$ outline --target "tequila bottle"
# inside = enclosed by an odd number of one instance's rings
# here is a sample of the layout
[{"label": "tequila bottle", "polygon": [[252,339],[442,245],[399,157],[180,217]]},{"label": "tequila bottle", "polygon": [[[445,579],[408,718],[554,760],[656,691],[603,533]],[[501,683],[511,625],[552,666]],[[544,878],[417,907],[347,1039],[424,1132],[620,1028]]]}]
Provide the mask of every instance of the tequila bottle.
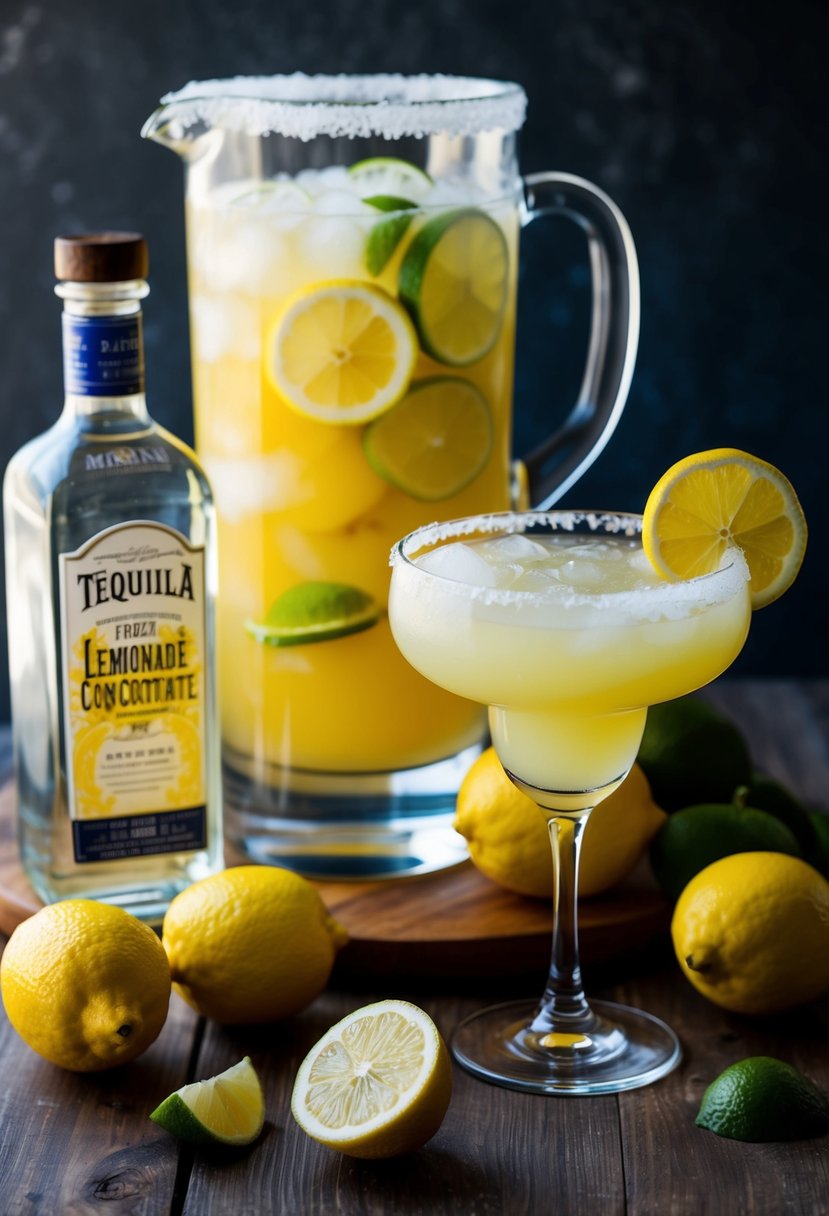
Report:
[{"label": "tequila bottle", "polygon": [[209,485],[192,451],[149,417],[144,390],[141,302],[147,293],[147,243],[138,234],[108,233],[55,240],[56,293],[64,299],[63,330],[65,406],[55,425],[17,451],[5,472],[4,507],[12,717],[22,863],[35,891],[45,901],[84,896],[119,904],[150,923],[158,923],[175,893],[222,866],[221,803],[214,653],[214,605],[217,580],[214,513]]}]

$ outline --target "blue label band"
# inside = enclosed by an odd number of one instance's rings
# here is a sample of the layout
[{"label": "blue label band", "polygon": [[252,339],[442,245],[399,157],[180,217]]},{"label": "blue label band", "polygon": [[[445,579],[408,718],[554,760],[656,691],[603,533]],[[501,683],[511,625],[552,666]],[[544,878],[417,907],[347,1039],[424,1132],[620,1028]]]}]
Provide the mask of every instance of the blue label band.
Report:
[{"label": "blue label band", "polygon": [[112,397],[133,395],[144,391],[142,318],[140,313],[111,317],[83,317],[64,312],[62,320],[63,328],[64,378],[66,394],[75,396]]},{"label": "blue label band", "polygon": [[202,805],[190,809],[105,819],[72,822],[75,861],[79,863],[108,861],[170,853],[182,853],[200,850],[206,848],[206,807]]}]

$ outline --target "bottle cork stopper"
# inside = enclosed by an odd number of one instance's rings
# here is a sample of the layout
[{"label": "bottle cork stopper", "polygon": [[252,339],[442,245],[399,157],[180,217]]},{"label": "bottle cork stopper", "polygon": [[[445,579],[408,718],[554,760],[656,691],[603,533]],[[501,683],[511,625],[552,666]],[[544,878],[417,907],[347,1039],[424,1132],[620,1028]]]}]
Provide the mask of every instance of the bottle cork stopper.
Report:
[{"label": "bottle cork stopper", "polygon": [[146,278],[148,270],[148,250],[145,238],[138,233],[126,232],[102,232],[97,233],[61,236],[56,238],[54,244],[54,264],[56,278],[61,281],[80,282],[120,282]]}]

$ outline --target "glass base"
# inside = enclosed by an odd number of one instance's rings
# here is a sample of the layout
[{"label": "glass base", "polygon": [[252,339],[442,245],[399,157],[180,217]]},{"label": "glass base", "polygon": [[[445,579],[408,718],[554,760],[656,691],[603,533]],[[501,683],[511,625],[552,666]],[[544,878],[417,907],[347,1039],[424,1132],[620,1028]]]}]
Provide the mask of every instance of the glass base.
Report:
[{"label": "glass base", "polygon": [[452,828],[458,786],[482,748],[477,744],[444,761],[404,771],[388,773],[319,773],[269,767],[264,780],[252,777],[250,764],[226,751],[224,760],[225,836],[232,848],[252,862],[288,867],[308,877],[320,879],[382,879],[425,874],[458,865],[468,858],[465,840]]},{"label": "glass base", "polygon": [[456,1029],[451,1040],[452,1054],[465,1069],[483,1080],[503,1087],[542,1094],[579,1095],[620,1092],[648,1085],[672,1071],[682,1058],[678,1037],[662,1021],[645,1012],[611,1002],[592,1001],[590,1025],[576,1033],[553,1033],[531,1029],[538,1012],[538,1003],[512,1002],[487,1008],[466,1018]]}]

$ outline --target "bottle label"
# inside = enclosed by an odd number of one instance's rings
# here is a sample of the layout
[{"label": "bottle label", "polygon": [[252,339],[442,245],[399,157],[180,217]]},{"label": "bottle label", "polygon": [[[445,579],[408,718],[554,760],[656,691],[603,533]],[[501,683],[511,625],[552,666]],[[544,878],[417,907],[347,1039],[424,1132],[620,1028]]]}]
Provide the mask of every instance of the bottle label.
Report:
[{"label": "bottle label", "polygon": [[77,316],[65,311],[62,315],[63,336],[64,383],[66,395],[87,396],[128,396],[144,391],[142,317],[140,312],[122,316]]},{"label": "bottle label", "polygon": [[153,521],[136,521],[103,530],[75,552],[59,555],[65,759],[69,813],[76,861],[81,863],[194,851],[206,847],[206,614],[204,548],[192,546],[179,532]]}]

